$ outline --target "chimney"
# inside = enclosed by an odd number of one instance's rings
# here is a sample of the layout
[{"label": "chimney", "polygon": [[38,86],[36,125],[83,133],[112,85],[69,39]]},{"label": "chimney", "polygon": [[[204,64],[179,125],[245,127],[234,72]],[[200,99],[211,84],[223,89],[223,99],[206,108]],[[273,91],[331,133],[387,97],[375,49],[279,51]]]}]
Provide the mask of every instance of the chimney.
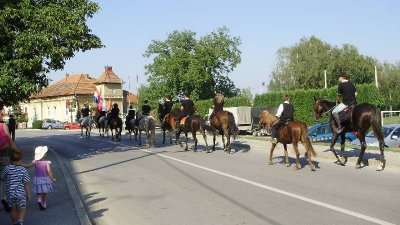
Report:
[{"label": "chimney", "polygon": [[69,74],[67,73],[66,72],[65,77],[69,77]]},{"label": "chimney", "polygon": [[105,66],[105,72],[112,72],[112,66]]}]

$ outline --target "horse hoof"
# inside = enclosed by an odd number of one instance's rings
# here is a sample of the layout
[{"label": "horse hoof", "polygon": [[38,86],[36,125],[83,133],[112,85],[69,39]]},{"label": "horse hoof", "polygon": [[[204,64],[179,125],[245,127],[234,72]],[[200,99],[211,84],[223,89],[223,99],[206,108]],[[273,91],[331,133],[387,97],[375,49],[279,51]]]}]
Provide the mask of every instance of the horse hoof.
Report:
[{"label": "horse hoof", "polygon": [[207,150],[206,153],[212,153],[214,151],[210,150]]},{"label": "horse hoof", "polygon": [[294,168],[295,170],[299,170],[300,169],[299,166],[296,165]]},{"label": "horse hoof", "polygon": [[284,164],[287,166],[285,167],[290,167],[290,164],[288,163]]},{"label": "horse hoof", "polygon": [[273,162],[271,161],[269,161],[269,165],[273,165]]},{"label": "horse hoof", "polygon": [[359,164],[355,166],[355,169],[361,169],[363,167]]},{"label": "horse hoof", "polygon": [[183,150],[188,151],[188,148],[187,147]]},{"label": "horse hoof", "polygon": [[228,153],[233,154],[235,153],[235,150],[229,150],[231,151]]}]

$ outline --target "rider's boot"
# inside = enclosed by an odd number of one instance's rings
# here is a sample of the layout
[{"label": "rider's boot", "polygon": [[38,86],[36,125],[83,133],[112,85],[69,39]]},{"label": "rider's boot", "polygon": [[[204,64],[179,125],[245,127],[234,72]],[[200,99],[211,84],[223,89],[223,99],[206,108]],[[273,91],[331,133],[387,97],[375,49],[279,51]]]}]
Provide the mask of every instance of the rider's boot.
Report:
[{"label": "rider's boot", "polygon": [[337,124],[337,128],[336,131],[337,133],[341,133],[343,131],[343,127],[341,126],[339,114],[337,113],[333,113],[333,115],[332,113],[333,117]]}]

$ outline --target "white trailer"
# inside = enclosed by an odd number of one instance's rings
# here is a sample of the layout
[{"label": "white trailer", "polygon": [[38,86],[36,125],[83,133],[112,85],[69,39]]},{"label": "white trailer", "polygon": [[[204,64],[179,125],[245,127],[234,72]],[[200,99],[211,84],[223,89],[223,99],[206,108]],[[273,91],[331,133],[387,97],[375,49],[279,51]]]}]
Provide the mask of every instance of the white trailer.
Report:
[{"label": "white trailer", "polygon": [[[240,132],[251,132],[252,128],[252,124],[251,111],[252,107],[242,106],[238,107],[224,107],[224,110],[228,111],[232,113],[235,119],[235,122]],[[211,109],[209,109],[209,114],[210,116],[213,110]]]}]

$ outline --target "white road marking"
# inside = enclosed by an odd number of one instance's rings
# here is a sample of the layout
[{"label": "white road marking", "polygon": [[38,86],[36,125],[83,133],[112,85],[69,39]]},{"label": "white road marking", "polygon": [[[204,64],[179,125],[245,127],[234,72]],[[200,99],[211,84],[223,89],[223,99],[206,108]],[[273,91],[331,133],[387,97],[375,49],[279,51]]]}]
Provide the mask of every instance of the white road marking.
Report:
[{"label": "white road marking", "polygon": [[[313,204],[326,208],[339,212],[355,217],[371,222],[378,224],[385,225],[396,225],[393,223],[389,222],[376,218],[372,217],[359,213],[346,209],[316,200],[282,190],[266,185],[249,180],[239,177],[226,173],[212,169],[199,165],[169,156],[159,153],[154,152],[150,150],[140,149],[141,151],[153,154],[172,160],[204,170],[209,172],[230,178],[239,181],[271,191],[287,196],[300,200]],[[116,144],[121,145],[127,147],[135,147],[131,146],[125,144],[114,142]],[[103,140],[107,143],[108,141]]]}]

